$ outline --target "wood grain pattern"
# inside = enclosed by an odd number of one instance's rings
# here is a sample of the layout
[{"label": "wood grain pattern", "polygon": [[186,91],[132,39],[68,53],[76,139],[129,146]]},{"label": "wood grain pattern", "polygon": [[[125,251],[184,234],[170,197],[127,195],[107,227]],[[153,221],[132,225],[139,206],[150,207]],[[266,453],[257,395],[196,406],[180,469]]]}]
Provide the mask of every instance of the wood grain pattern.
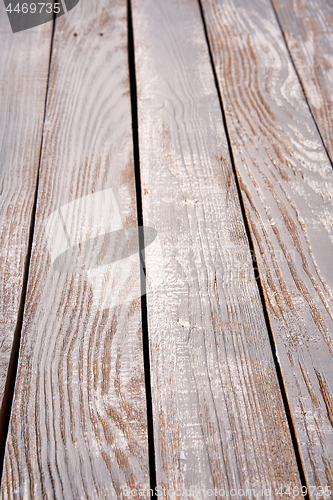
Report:
[{"label": "wood grain pattern", "polygon": [[245,0],[203,0],[203,8],[226,117],[238,177],[253,240],[279,361],[283,376],[308,485],[332,487],[333,431],[332,427],[333,353],[333,302],[333,275],[331,261],[333,234],[332,222],[333,174],[331,166],[305,100],[270,2],[263,0],[254,0],[250,11]]},{"label": "wood grain pattern", "polygon": [[154,266],[164,267],[164,279],[160,287],[148,291],[147,296],[157,480],[163,498],[173,498],[172,491],[185,488],[193,493],[196,499],[206,499],[211,493],[207,490],[216,488],[215,498],[233,498],[233,489],[253,489],[250,498],[265,498],[261,488],[272,487],[271,498],[278,498],[276,489],[284,480],[300,488],[297,467],[281,396],[259,294],[255,280],[249,247],[240,207],[199,7],[196,1],[134,0],[133,14],[138,94],[139,135],[144,224],[156,228],[162,245],[163,262],[146,255],[147,276],[153,272]]},{"label": "wood grain pattern", "polygon": [[1,299],[0,316],[0,409],[6,380],[7,369],[12,347],[14,333],[18,317],[25,263],[28,249],[29,233],[34,202],[42,134],[46,88],[48,75],[52,25],[42,26],[31,32],[13,34],[2,1],[0,7],[0,108],[1,112],[0,125],[0,292]]},{"label": "wood grain pattern", "polygon": [[287,42],[294,63],[299,76],[309,104],[318,126],[332,163],[333,163],[333,4],[328,0],[272,0]]},{"label": "wood grain pattern", "polygon": [[[107,295],[109,283],[107,265],[103,276],[61,272],[53,269],[52,262],[66,236],[70,247],[79,243],[83,234],[87,238],[118,228],[120,221],[124,227],[137,224],[127,52],[127,22],[125,1],[85,0],[69,13],[57,20],[52,58],[35,228],[17,380],[6,450],[1,493],[3,498],[111,499],[123,497],[123,487],[147,488],[149,483],[145,393],[141,331],[141,314],[140,297],[123,303],[100,307],[95,292]],[[96,263],[97,243],[85,257],[87,269],[90,259]],[[115,199],[119,213],[112,219],[112,204]]]}]

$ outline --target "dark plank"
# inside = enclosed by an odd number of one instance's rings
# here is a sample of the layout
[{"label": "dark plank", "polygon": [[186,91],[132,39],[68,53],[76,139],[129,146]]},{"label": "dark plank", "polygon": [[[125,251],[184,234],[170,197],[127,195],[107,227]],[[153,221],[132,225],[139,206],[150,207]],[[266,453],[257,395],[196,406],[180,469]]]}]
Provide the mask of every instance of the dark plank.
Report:
[{"label": "dark plank", "polygon": [[[126,1],[85,0],[69,13],[57,20],[48,97],[35,229],[22,336],[20,359],[2,480],[2,498],[87,498],[91,499],[122,498],[123,487],[147,488],[149,484],[145,389],[144,385],[140,297],[131,292],[130,287],[140,289],[138,253],[123,267],[111,264],[96,268],[103,256],[103,234],[137,224],[127,52],[127,28]],[[66,250],[67,272],[61,272],[54,260]],[[82,274],[73,271],[76,245],[80,244],[77,258],[82,258]],[[128,272],[119,289],[119,274]],[[83,244],[90,239],[90,246]]]},{"label": "dark plank", "polygon": [[333,4],[328,0],[272,0],[287,42],[294,63],[310,106],[330,157],[333,163],[333,43]]},{"label": "dark plank", "polygon": [[236,168],[254,245],[278,357],[281,368],[308,485],[333,488],[332,479],[333,439],[332,414],[333,366],[332,360],[333,336],[333,275],[331,261],[333,234],[332,222],[333,172],[307,105],[270,2],[266,0],[253,0],[250,10],[246,1],[204,0],[203,7],[225,112]]},{"label": "dark plank", "polygon": [[0,6],[0,127],[0,285],[1,306],[0,311],[0,408],[2,401],[6,381],[7,369],[13,342],[13,337],[17,322],[23,281],[24,268],[28,250],[29,232],[34,201],[40,152],[49,61],[52,25],[46,25],[29,32],[12,34],[3,1]]},{"label": "dark plank", "polygon": [[[284,481],[300,488],[298,472],[277,378],[261,302],[254,276],[249,247],[240,207],[200,12],[197,1],[134,0],[133,5],[134,33],[138,94],[139,138],[144,224],[156,228],[161,244],[163,262],[157,252],[146,252],[147,275],[151,280],[164,265],[164,280],[159,286],[152,285],[147,294],[157,479],[162,498],[172,498],[170,491],[191,487],[195,499],[208,498],[210,488],[217,488],[216,498],[232,498],[233,489],[254,489],[258,499],[263,497],[262,488],[272,487],[272,498],[278,498],[276,490]],[[239,260],[239,268],[234,266],[235,259]]]}]

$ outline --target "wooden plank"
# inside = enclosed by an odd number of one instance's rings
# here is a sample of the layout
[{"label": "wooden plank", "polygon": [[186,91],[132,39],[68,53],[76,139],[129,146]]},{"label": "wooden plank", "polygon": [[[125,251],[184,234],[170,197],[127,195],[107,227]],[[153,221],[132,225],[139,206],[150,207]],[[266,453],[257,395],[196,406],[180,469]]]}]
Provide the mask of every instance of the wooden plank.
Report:
[{"label": "wooden plank", "polygon": [[[127,53],[127,26],[126,1],[86,0],[56,22],[46,117],[35,228],[17,380],[6,450],[2,484],[2,498],[87,498],[91,499],[122,498],[123,487],[147,488],[149,484],[146,408],[141,330],[141,297],[123,297],[121,301],[109,294],[109,289],[117,291],[119,269],[111,264],[98,268],[97,252],[104,253],[99,244],[110,231],[137,225],[135,185]],[[68,259],[72,257],[82,243],[82,274],[78,274]],[[53,268],[55,259],[67,249],[67,273]],[[138,254],[129,267],[137,270],[129,281],[140,290]],[[90,238],[92,243],[90,247],[83,244]]]},{"label": "wooden plank", "polygon": [[332,163],[333,161],[333,33],[333,4],[327,0],[272,0],[282,28],[294,63],[299,76],[309,104],[321,134]]},{"label": "wooden plank", "polygon": [[25,265],[28,249],[29,233],[34,202],[41,143],[52,31],[52,25],[42,26],[31,32],[13,34],[8,20],[3,2],[0,2],[0,107],[1,111],[0,126],[0,292],[1,299],[0,318],[0,408],[2,403],[8,367],[19,310]]},{"label": "wooden plank", "polygon": [[278,357],[283,376],[308,486],[332,486],[333,436],[332,415],[333,365],[332,361],[333,343],[332,297],[333,281],[331,258],[333,236],[332,223],[333,172],[307,105],[270,2],[266,0],[254,0],[250,11],[245,0],[221,0],[217,1],[203,0],[203,8],[227,122],[236,168],[254,245]]},{"label": "wooden plank", "polygon": [[[281,483],[287,482],[300,488],[299,476],[277,378],[261,302],[254,275],[250,251],[240,207],[199,7],[196,1],[134,0],[133,15],[138,98],[139,138],[144,223],[157,229],[163,253],[164,280],[160,286],[147,291],[147,299],[157,480],[161,498],[174,498],[171,493],[180,489],[182,498],[191,492],[197,500],[213,494],[217,498],[233,498],[240,490],[253,489],[249,497],[264,498],[262,488],[271,488],[270,498],[278,498],[276,492]],[[147,276],[153,274],[156,266],[161,267],[163,262],[152,255],[146,255]],[[239,258],[240,267],[234,267],[234,258]]]}]

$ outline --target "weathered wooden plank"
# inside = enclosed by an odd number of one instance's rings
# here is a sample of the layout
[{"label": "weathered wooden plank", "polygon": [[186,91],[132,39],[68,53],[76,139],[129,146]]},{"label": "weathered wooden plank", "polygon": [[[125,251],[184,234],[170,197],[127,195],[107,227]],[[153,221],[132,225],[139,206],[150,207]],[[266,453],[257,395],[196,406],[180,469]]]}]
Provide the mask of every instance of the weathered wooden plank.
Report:
[{"label": "weathered wooden plank", "polygon": [[327,0],[272,0],[287,42],[293,60],[309,104],[318,126],[331,160],[333,162],[333,30],[333,4]]},{"label": "weathered wooden plank", "polygon": [[332,222],[333,172],[303,94],[270,2],[266,0],[254,0],[249,10],[246,0],[218,1],[203,0],[203,8],[226,117],[238,178],[254,244],[271,325],[307,480],[309,486],[332,486],[333,437],[332,416],[333,365],[332,315],[333,279],[331,260],[333,233]]},{"label": "weathered wooden plank", "polygon": [[[149,484],[145,393],[142,350],[139,263],[138,253],[123,267],[114,267],[112,263],[99,268],[97,254],[103,256],[103,236],[111,231],[137,224],[127,52],[127,26],[126,1],[86,0],[56,22],[41,165],[36,218],[17,380],[6,450],[2,484],[2,498],[87,498],[91,499],[122,498],[122,487],[147,488]],[[66,272],[62,272],[54,263],[65,252]],[[75,249],[82,260],[82,274],[74,265]],[[128,272],[127,281],[117,288],[120,271]],[[136,286],[139,296],[131,295],[130,286]],[[90,239],[91,245],[84,244]]]},{"label": "weathered wooden plank", "polygon": [[[255,489],[250,498],[265,498],[261,488],[272,488],[270,498],[278,498],[276,490],[284,481],[300,488],[297,467],[281,396],[260,297],[255,280],[249,247],[240,207],[199,7],[196,1],[133,0],[133,16],[138,98],[139,138],[144,224],[156,228],[161,242],[163,261],[146,254],[147,277],[154,274],[156,267],[164,266],[164,279],[160,286],[148,290],[147,297],[157,481],[162,498],[172,498],[172,492],[181,489],[181,499],[191,492],[196,499],[206,498],[213,493],[218,498],[233,498],[242,489]],[[234,266],[235,258],[242,264],[238,269]]]},{"label": "weathered wooden plank", "polygon": [[0,409],[4,392],[8,365],[13,342],[13,337],[18,317],[25,264],[28,249],[29,233],[34,202],[41,143],[52,31],[52,25],[43,26],[31,32],[13,34],[5,10],[3,1],[0,5],[0,126],[0,292],[1,299],[0,318]]}]

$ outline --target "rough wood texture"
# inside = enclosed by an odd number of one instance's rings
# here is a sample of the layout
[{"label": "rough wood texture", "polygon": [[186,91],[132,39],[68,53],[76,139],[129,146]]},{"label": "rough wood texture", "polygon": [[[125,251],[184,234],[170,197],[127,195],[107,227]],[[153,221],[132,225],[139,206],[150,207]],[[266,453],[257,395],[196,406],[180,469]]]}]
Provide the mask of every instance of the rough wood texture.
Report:
[{"label": "rough wood texture", "polygon": [[[83,240],[111,230],[136,225],[136,205],[127,52],[126,1],[84,0],[71,12],[57,20],[56,25],[45,126],[35,230],[20,353],[20,359],[2,480],[2,498],[113,499],[122,497],[122,487],[148,488],[148,471],[146,409],[141,331],[140,297],[106,309],[96,301],[94,275],[62,273],[53,269],[52,264],[65,236],[70,247]],[[97,244],[86,257],[96,263]],[[97,283],[102,294],[107,293],[104,283]]]},{"label": "rough wood texture", "polygon": [[[277,379],[261,302],[254,276],[249,247],[240,208],[202,22],[197,1],[134,0],[133,14],[138,94],[139,132],[144,224],[156,228],[162,245],[164,272],[164,280],[160,287],[147,293],[156,461],[158,487],[163,488],[161,498],[172,498],[172,491],[182,488],[191,489],[196,499],[207,499],[209,488],[217,488],[216,498],[232,498],[232,489],[253,488],[258,498],[263,498],[262,488],[272,487],[272,498],[280,498],[274,493],[283,481],[300,487],[295,458]],[[155,265],[153,256],[146,256],[147,274]]]},{"label": "rough wood texture", "polygon": [[287,42],[294,63],[299,76],[309,104],[318,126],[331,160],[333,163],[333,4],[328,0],[272,0]]},{"label": "rough wood texture", "polygon": [[51,25],[39,27],[32,33],[27,32],[14,35],[11,30],[3,2],[0,2],[0,110],[1,115],[0,124],[0,290],[1,303],[0,312],[0,409],[3,396],[8,364],[12,348],[13,336],[17,321],[22,288],[22,281],[27,253],[32,210],[34,202],[42,134],[46,88],[47,83],[52,29]]},{"label": "rough wood texture", "polygon": [[271,324],[308,485],[333,487],[332,480],[333,439],[332,416],[333,366],[332,360],[333,344],[332,300],[333,296],[333,272],[331,262],[333,234],[332,223],[333,172],[305,100],[270,2],[266,0],[254,0],[249,10],[247,0],[203,0],[203,7],[225,112],[238,177],[254,244]]}]

